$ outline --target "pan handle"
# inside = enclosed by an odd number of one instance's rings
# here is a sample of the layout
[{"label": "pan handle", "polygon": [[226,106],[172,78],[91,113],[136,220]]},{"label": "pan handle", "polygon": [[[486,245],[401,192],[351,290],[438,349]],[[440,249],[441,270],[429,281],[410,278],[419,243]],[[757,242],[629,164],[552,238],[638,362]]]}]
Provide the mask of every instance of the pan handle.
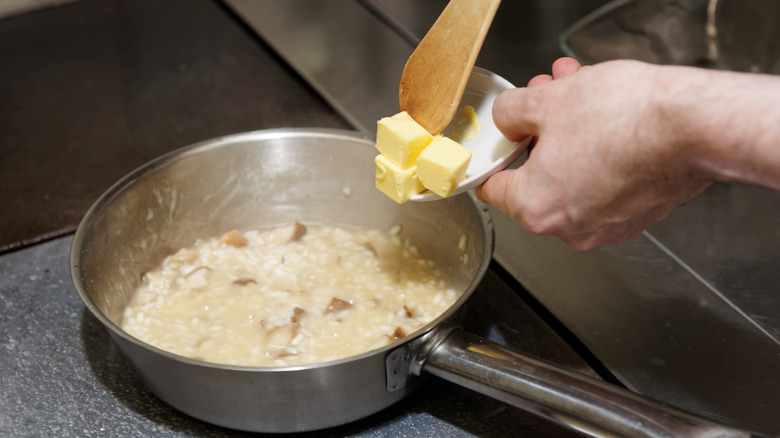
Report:
[{"label": "pan handle", "polygon": [[577,373],[561,369],[459,329],[455,329],[428,351],[427,357],[414,359],[421,367],[412,367],[412,372],[423,370],[444,379],[515,406],[535,413],[556,422],[593,436],[611,436],[657,438],[664,437],[698,437],[705,438],[757,437],[761,435],[724,426],[648,399],[614,385]]}]

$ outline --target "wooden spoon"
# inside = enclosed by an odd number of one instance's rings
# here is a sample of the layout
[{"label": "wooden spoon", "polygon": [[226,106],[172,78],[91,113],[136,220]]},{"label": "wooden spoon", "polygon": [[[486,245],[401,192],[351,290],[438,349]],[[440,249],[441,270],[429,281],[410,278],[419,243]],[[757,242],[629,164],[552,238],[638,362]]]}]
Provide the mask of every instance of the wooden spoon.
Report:
[{"label": "wooden spoon", "polygon": [[452,119],[463,95],[468,79],[499,4],[501,0],[451,0],[407,61],[401,77],[399,92],[400,109],[407,112],[421,125],[434,135],[440,133]]}]

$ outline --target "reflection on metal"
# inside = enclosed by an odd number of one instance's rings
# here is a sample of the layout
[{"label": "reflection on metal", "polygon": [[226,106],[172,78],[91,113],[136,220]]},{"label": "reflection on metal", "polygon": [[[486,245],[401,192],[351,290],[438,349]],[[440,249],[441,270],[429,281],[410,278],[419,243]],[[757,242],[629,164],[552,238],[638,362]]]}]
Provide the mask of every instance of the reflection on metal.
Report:
[{"label": "reflection on metal", "polygon": [[26,13],[31,12],[50,7],[55,7],[64,5],[79,0],[0,0],[0,18],[5,18]]},{"label": "reflection on metal", "polygon": [[358,130],[375,133],[378,117],[398,112],[398,83],[404,63],[413,50],[413,46],[387,26],[371,12],[355,0],[330,0],[326,2],[299,0],[271,1],[256,1],[228,0],[227,3],[313,87]]},{"label": "reflection on metal", "polygon": [[[622,382],[637,392],[721,422],[772,432],[780,429],[776,413],[780,407],[780,381],[776,376],[780,363],[780,347],[759,328],[755,316],[748,318],[713,293],[711,288],[699,280],[703,278],[733,302],[738,303],[721,285],[699,270],[696,277],[653,243],[658,234],[645,235],[624,246],[605,246],[589,252],[575,252],[554,239],[517,232],[509,239],[497,239],[496,256],[554,314],[561,319]],[[509,225],[507,216],[495,215],[497,233]],[[671,239],[686,233],[690,223],[677,229]],[[772,297],[774,286],[767,285],[763,295]],[[650,231],[659,230],[661,223]]]},{"label": "reflection on metal", "polygon": [[[692,276],[711,292],[715,296],[721,300],[735,312],[756,328],[760,332],[780,346],[780,339],[776,338],[766,329],[755,321],[747,312],[740,308],[686,263],[654,237],[649,232],[645,231],[642,235],[649,240]],[[665,364],[665,362],[660,364]]]},{"label": "reflection on metal", "polygon": [[[780,194],[766,190],[738,185],[715,185],[627,245],[602,247],[588,252],[574,252],[554,238],[529,235],[515,222],[491,207],[496,229],[496,260],[588,347],[603,364],[629,388],[647,396],[716,421],[773,433],[780,433],[780,346],[780,269]],[[378,0],[313,2],[302,0],[226,0],[229,5],[301,75],[358,129],[373,133],[376,119],[396,111],[399,74],[414,46],[393,27],[401,22],[411,34],[423,35],[447,1]],[[602,0],[576,2],[533,0],[502,3],[476,65],[498,73],[515,84],[523,84],[535,74],[547,71],[552,60],[561,55],[557,37],[590,12],[607,3]],[[776,45],[755,46],[764,51]],[[718,8],[729,2],[719,1]]]},{"label": "reflection on metal", "polygon": [[780,29],[775,25],[780,13],[780,3],[774,0],[613,0],[571,26],[561,37],[561,44],[564,52],[586,63],[594,63],[612,59],[627,58],[662,64],[679,64],[740,71],[780,73],[780,42]]},{"label": "reflection on metal", "polygon": [[636,395],[622,388],[582,375],[566,371],[534,359],[501,345],[495,344],[463,331],[454,331],[433,352],[426,362],[425,370],[432,374],[527,410],[580,431],[596,436],[663,438],[694,437],[749,438],[758,436],[751,432],[730,428]]}]

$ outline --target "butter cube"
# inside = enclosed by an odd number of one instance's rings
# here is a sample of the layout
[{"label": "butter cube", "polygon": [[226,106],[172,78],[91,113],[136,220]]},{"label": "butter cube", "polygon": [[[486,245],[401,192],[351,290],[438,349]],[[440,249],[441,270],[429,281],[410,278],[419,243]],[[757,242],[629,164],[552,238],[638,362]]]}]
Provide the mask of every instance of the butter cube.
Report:
[{"label": "butter cube", "polygon": [[416,166],[406,169],[402,169],[380,154],[375,157],[376,169],[376,176],[375,183],[377,188],[385,194],[400,204],[406,202],[410,197],[422,192],[424,188],[417,176],[417,171]]},{"label": "butter cube", "polygon": [[437,136],[425,149],[419,156],[417,163],[417,174],[423,186],[440,196],[446,197],[453,193],[460,182],[464,180],[465,176],[472,154],[469,149],[444,136]]},{"label": "butter cube", "polygon": [[450,138],[457,142],[472,140],[476,135],[484,129],[483,125],[479,121],[475,109],[469,105],[464,107],[452,121]]},{"label": "butter cube", "polygon": [[401,169],[408,169],[416,165],[417,158],[423,149],[431,142],[433,137],[406,112],[401,112],[391,117],[384,117],[377,122],[377,136],[376,147],[380,153]]}]

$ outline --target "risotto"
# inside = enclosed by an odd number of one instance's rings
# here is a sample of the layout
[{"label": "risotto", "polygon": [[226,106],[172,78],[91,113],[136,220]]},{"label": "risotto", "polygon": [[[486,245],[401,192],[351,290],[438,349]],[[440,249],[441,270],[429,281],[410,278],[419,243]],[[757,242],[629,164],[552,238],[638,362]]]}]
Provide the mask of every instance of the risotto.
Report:
[{"label": "risotto", "polygon": [[216,363],[250,366],[289,366],[335,360],[375,349],[413,332],[441,314],[455,302],[459,295],[435,268],[432,261],[422,258],[416,247],[394,233],[295,223],[286,227],[240,232],[233,230],[218,238],[203,240],[168,257],[159,268],[147,273],[125,310],[121,326],[128,333],[147,343],[179,355]]}]

